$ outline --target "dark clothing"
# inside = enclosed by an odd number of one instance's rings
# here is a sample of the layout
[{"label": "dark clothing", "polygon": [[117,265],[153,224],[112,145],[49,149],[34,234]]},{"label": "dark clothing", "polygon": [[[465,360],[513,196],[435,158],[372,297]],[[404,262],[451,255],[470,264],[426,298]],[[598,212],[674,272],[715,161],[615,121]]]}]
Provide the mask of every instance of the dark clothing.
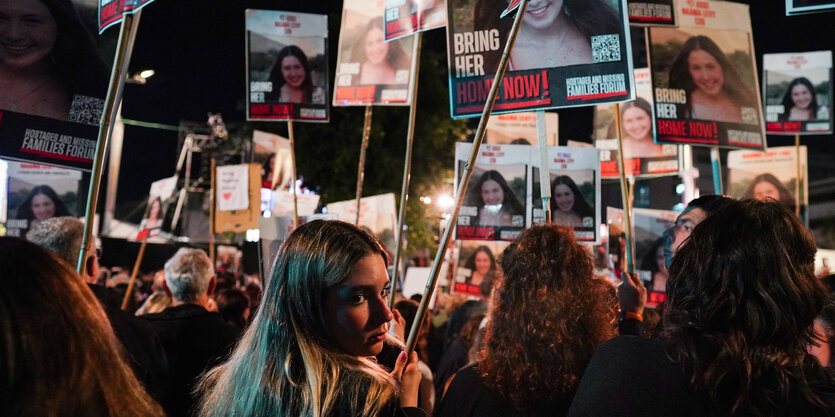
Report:
[{"label": "dark clothing", "polygon": [[[425,413],[422,409],[415,407],[408,407],[402,408],[398,406],[397,399],[395,399],[388,403],[382,410],[379,415],[381,417],[426,417]],[[350,413],[348,408],[336,407],[330,415],[329,417],[358,417],[355,415]]]},{"label": "dark clothing", "polygon": [[[597,417],[657,417],[665,416],[692,417],[710,415],[706,401],[700,398],[690,386],[687,367],[678,362],[674,362],[667,356],[663,342],[658,339],[644,339],[632,336],[619,336],[605,343],[598,348],[587,367],[568,415],[572,417],[592,416]],[[805,416],[834,415],[835,409],[824,412],[812,408],[796,389],[790,388],[784,410],[775,405],[768,408],[774,409],[772,416]],[[835,381],[818,367],[819,371],[810,370],[803,375],[808,379],[813,390],[831,401],[835,396]]]},{"label": "dark clothing", "polygon": [[88,284],[89,288],[102,306],[116,336],[124,348],[128,362],[137,378],[156,401],[161,402],[165,400],[166,386],[168,378],[168,364],[164,348],[154,329],[145,321],[120,309],[121,302],[116,295],[103,286]]},{"label": "dark clothing", "polygon": [[469,363],[469,351],[465,344],[458,338],[455,338],[442,356],[435,374],[435,380],[434,380],[436,396],[436,404],[440,403],[441,397],[443,393],[446,382],[451,377],[460,369]]},{"label": "dark clothing", "polygon": [[200,375],[205,371],[222,362],[231,351],[239,336],[239,331],[224,321],[219,313],[208,311],[199,305],[191,304],[185,304],[174,307],[170,307],[159,313],[142,316],[156,331],[161,340],[167,355],[171,375],[168,399],[163,406],[170,417],[188,417],[197,401],[191,393]]},{"label": "dark clothing", "polygon": [[495,417],[518,416],[522,417],[557,416],[565,416],[571,403],[571,394],[564,394],[548,400],[528,403],[522,406],[516,406],[505,400],[497,393],[485,385],[476,364],[474,364],[463,368],[456,373],[449,386],[447,391],[435,412],[435,417]]}]

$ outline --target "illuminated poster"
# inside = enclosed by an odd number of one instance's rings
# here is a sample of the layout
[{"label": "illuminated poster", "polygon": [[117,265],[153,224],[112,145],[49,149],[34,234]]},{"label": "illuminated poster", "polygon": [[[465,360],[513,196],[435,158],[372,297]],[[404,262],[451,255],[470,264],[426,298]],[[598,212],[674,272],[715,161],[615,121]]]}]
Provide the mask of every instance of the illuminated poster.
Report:
[{"label": "illuminated poster", "polygon": [[298,121],[327,122],[329,114],[327,99],[328,93],[327,16],[292,12],[250,9],[246,11],[247,93],[247,120]]},{"label": "illuminated poster", "polygon": [[27,232],[41,221],[56,217],[82,215],[86,200],[86,188],[82,190],[81,183],[82,175],[80,171],[29,163],[24,163],[9,161],[7,169],[8,177],[8,185],[6,197],[7,219],[5,223],[6,235],[25,238]]},{"label": "illuminated poster", "polygon": [[[528,167],[534,147],[525,145],[496,145],[484,144],[480,149],[463,204],[460,211],[456,227],[456,238],[474,240],[514,240],[529,223],[527,217],[530,185],[528,179]],[[459,186],[464,166],[471,151],[472,143],[456,143],[456,190]]]},{"label": "illuminated poster", "polygon": [[451,286],[451,292],[458,293],[487,300],[490,296],[498,271],[498,264],[497,260],[502,251],[509,246],[511,242],[497,241],[475,241],[465,240],[460,242],[459,259],[454,280]]},{"label": "illuminated poster", "polygon": [[410,35],[417,32],[429,30],[445,26],[447,18],[447,11],[446,0],[385,0],[385,40],[388,41]]},{"label": "illuminated poster", "polygon": [[155,236],[159,235],[166,220],[166,214],[170,205],[171,196],[174,194],[178,178],[176,175],[171,177],[155,181],[151,185],[146,208],[142,219],[139,226],[139,232],[137,236],[137,240],[141,240],[146,237]]},{"label": "illuminated poster", "polygon": [[[519,112],[492,116],[488,121],[486,131],[484,143],[495,144],[513,144],[534,145],[538,145],[538,135],[536,123],[536,112]],[[558,114],[549,112],[545,116],[546,137],[548,146],[558,146]]]},{"label": "illuminated poster", "polygon": [[656,142],[737,148],[764,149],[765,137],[762,109],[758,93],[758,84],[748,5],[721,1],[689,1],[679,0],[676,4],[679,28],[650,27],[648,31],[651,75],[655,96]]},{"label": "illuminated poster", "polygon": [[[89,171],[92,167],[98,131],[110,74],[108,66],[98,54],[96,39],[88,28],[96,28],[96,22],[85,22],[80,16],[88,16],[95,20],[95,5],[80,0],[66,1],[56,2],[26,1],[5,1],[0,4],[0,15],[11,25],[25,26],[30,33],[42,33],[45,48],[26,47],[20,43],[20,51],[4,53],[0,57],[0,69],[4,75],[0,79],[0,156],[20,161],[46,164]],[[16,48],[14,34],[9,34],[6,42],[12,42],[6,48]]]},{"label": "illuminated poster", "polygon": [[808,206],[807,155],[805,146],[800,147],[800,177],[798,180],[798,164],[796,148],[792,146],[784,147],[770,147],[766,152],[745,151],[741,150],[728,153],[727,164],[729,171],[730,183],[729,194],[735,198],[777,201],[792,211],[796,212],[796,195],[800,192],[800,214],[803,219]]},{"label": "illuminated poster", "polygon": [[[627,175],[645,177],[677,174],[679,170],[679,146],[670,144],[657,144],[654,140],[654,117],[652,91],[649,69],[635,69],[636,90],[637,100],[620,104],[622,130],[621,134]],[[601,150],[601,178],[618,178],[617,130],[613,104],[595,106],[594,121],[595,146]]]},{"label": "illuminated poster", "polygon": [[[499,87],[494,113],[578,106],[633,100],[634,96],[633,68],[625,0],[586,0],[584,1],[529,4],[511,53],[507,71]],[[453,118],[475,117],[481,114],[514,18],[512,14],[501,19],[500,14],[508,5],[507,0],[448,0],[449,19],[447,27],[447,41],[451,114]]]},{"label": "illuminated poster", "polygon": [[415,53],[417,45],[412,36],[387,42],[384,41],[383,24],[384,0],[345,0],[343,4],[333,102],[333,106],[380,105],[409,105],[412,99],[411,95],[416,67]]},{"label": "illuminated poster", "polygon": [[[572,229],[577,241],[587,243],[600,243],[599,226],[601,221],[600,200],[600,150],[593,148],[561,147],[548,147],[550,179],[552,223]],[[531,158],[532,167],[531,182],[531,223],[536,224],[546,223],[546,212],[542,207],[538,150],[532,147]]]},{"label": "illuminated poster", "polygon": [[804,135],[821,134],[831,134],[833,121],[831,97],[832,97],[832,51],[818,51],[816,52],[769,54],[763,55],[763,82],[764,86],[763,99],[765,105],[766,131],[770,134]]}]

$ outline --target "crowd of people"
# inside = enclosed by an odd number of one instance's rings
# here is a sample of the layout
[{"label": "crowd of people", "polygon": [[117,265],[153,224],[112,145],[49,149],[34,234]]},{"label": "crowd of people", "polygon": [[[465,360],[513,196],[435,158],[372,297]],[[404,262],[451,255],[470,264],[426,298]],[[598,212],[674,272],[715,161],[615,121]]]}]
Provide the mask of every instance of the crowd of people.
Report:
[{"label": "crowd of people", "polygon": [[[260,299],[216,269],[202,249],[180,248],[149,286],[153,292],[135,314],[120,308],[118,299],[96,283],[99,269],[96,250],[89,250],[81,276],[74,271],[82,240],[83,224],[73,217],[56,217],[35,224],[24,239],[0,237],[0,357],[0,406],[8,415],[139,416],[534,416],[835,416],[835,377],[829,341],[835,336],[835,296],[832,280],[814,276],[815,242],[794,213],[778,203],[705,195],[689,203],[653,254],[668,272],[665,303],[653,310],[646,306],[646,291],[637,275],[624,272],[618,287],[595,275],[592,255],[565,226],[541,225],[526,229],[492,264],[488,302],[444,295],[423,322],[415,325],[420,301],[390,294],[389,254],[373,235],[345,222],[317,220],[298,227],[283,244]],[[415,349],[409,356],[402,350],[413,326],[417,328]]]}]

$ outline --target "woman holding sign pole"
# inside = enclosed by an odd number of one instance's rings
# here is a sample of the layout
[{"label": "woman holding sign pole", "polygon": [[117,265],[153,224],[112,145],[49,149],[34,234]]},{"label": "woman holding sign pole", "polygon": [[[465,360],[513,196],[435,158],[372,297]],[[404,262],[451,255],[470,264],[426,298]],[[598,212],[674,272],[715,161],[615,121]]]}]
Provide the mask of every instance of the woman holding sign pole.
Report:
[{"label": "woman holding sign pole", "polygon": [[669,74],[669,87],[675,89],[683,89],[686,93],[686,101],[683,118],[738,123],[757,124],[757,98],[745,85],[741,77],[717,44],[708,37],[700,35],[689,38],[682,46],[681,50],[673,62]]}]

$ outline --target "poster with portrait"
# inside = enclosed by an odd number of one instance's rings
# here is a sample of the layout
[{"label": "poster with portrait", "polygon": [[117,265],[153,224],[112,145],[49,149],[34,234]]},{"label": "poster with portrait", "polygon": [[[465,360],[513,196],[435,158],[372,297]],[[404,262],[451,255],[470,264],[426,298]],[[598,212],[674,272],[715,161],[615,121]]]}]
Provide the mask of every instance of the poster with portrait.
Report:
[{"label": "poster with portrait", "polygon": [[8,37],[8,50],[0,58],[0,70],[4,74],[0,79],[0,156],[7,159],[90,171],[92,166],[99,126],[110,76],[109,67],[102,58],[105,41],[93,35],[96,29],[96,4],[80,0],[57,2],[25,1],[7,1],[0,3],[0,16],[20,20],[20,31],[16,37]]},{"label": "poster with portrait", "polygon": [[[283,243],[294,229],[293,226],[294,221],[293,216],[274,216],[270,217],[260,217],[258,221],[259,239],[258,243],[259,247],[259,269],[263,285],[265,288],[270,278],[275,259]],[[315,220],[336,220],[337,216],[333,214],[314,214],[307,216],[299,216],[299,225]]]},{"label": "poster with portrait", "polygon": [[[460,240],[514,240],[529,223],[527,219],[527,208],[529,192],[528,169],[532,146],[524,145],[499,145],[483,144],[480,149],[459,215],[456,227],[456,238]],[[473,144],[458,142],[456,146],[456,155],[455,190],[460,186],[464,166],[468,160]]]},{"label": "poster with portrait", "polygon": [[442,27],[446,25],[447,17],[447,10],[446,0],[385,0],[384,28],[385,32],[385,40],[389,41],[411,35],[415,33]]},{"label": "poster with portrait", "polygon": [[274,189],[285,190],[289,190],[292,182],[292,158],[289,139],[283,137],[272,133],[255,130],[253,132],[253,162],[261,165],[261,188],[272,188],[273,180],[275,178],[275,185]]},{"label": "poster with portrait", "polygon": [[786,16],[810,13],[823,12],[835,9],[835,0],[786,0]]},{"label": "poster with portrait", "polygon": [[676,0],[679,28],[652,27],[648,29],[648,38],[652,84],[655,95],[656,142],[732,148],[763,149],[765,145],[764,123],[758,87],[758,77],[753,46],[749,7],[743,4],[721,1]]},{"label": "poster with portrait", "polygon": [[626,268],[626,239],[623,209],[611,207],[606,207],[606,214],[608,233],[608,249],[609,265],[615,277],[620,280],[621,274]]},{"label": "poster with portrait", "polygon": [[[544,2],[528,6],[512,51],[507,71],[501,81],[493,113],[501,113],[540,109],[571,107],[634,100],[633,69],[630,38],[626,14],[626,0],[586,0],[574,2]],[[501,19],[500,14],[507,6],[507,0],[448,0],[447,46],[449,71],[450,105],[452,118],[477,117],[481,115],[514,19],[513,13]]]},{"label": "poster with portrait", "polygon": [[143,217],[139,225],[136,240],[141,240],[147,237],[158,236],[163,229],[164,225],[170,228],[170,219],[166,225],[166,215],[171,202],[171,198],[175,191],[177,183],[178,175],[156,181],[154,181],[151,185],[146,207]]},{"label": "poster with portrait", "polygon": [[246,14],[247,120],[325,122],[329,121],[328,88],[327,15],[280,11],[247,9]]},{"label": "poster with portrait", "polygon": [[[600,168],[600,150],[593,148],[563,147],[548,147],[548,156],[550,176],[552,223],[571,228],[577,241],[596,244],[600,242],[599,230],[598,226],[601,222],[600,203],[601,199]],[[546,223],[546,211],[542,206],[539,154],[537,149],[532,149],[530,161],[532,165],[531,182],[531,223],[536,224]]]},{"label": "poster with portrait", "polygon": [[7,161],[7,168],[8,184],[5,197],[6,203],[6,219],[5,223],[6,235],[25,238],[27,232],[41,221],[55,217],[83,215],[87,190],[81,186],[82,175],[80,171],[45,165]]},{"label": "poster with portrait", "polygon": [[766,152],[734,151],[728,153],[727,164],[729,171],[729,194],[736,198],[751,198],[762,201],[769,200],[776,200],[792,211],[796,213],[796,197],[799,192],[800,212],[801,219],[805,219],[806,210],[808,206],[807,157],[807,149],[804,145],[800,147],[800,177],[798,180],[798,162],[796,149],[793,145],[784,147],[770,147]]},{"label": "poster with portrait", "polygon": [[[491,116],[487,124],[484,143],[493,144],[505,144],[538,145],[537,119],[536,112],[519,112]],[[547,143],[550,146],[558,146],[558,117],[557,113],[545,112],[545,123]]]},{"label": "poster with portrait", "polygon": [[154,0],[98,0],[99,34],[100,34],[109,27],[121,22],[125,14],[131,14],[135,13]]},{"label": "poster with portrait", "polygon": [[[271,216],[293,216],[294,208],[294,203],[293,192],[281,190],[272,191],[271,205],[270,206]],[[320,199],[319,195],[311,193],[299,193],[297,196],[297,208],[299,216],[305,216],[314,214]]]},{"label": "poster with portrait", "polygon": [[629,22],[631,25],[652,26],[676,26],[675,12],[673,0],[627,0]]},{"label": "poster with portrait", "polygon": [[769,54],[763,54],[763,99],[765,106],[766,130],[768,134],[800,135],[829,134],[833,133],[832,94],[832,80],[833,70],[832,51],[818,51],[814,52]]},{"label": "poster with portrait", "polygon": [[665,263],[664,250],[664,232],[675,224],[678,213],[672,211],[641,208],[632,208],[632,216],[635,244],[635,259],[634,263],[635,271],[640,277],[649,292],[658,293],[666,293],[666,284],[668,273]]},{"label": "poster with portrait", "polygon": [[464,240],[459,242],[459,258],[453,281],[450,287],[452,293],[457,293],[488,300],[498,271],[497,260],[502,251],[509,246],[511,242],[497,241],[478,241]]},{"label": "poster with portrait", "polygon": [[[649,68],[635,69],[636,91],[637,99],[620,105],[622,131],[621,135],[627,176],[650,177],[677,174],[680,169],[679,146],[671,144],[657,144],[654,140],[654,112]],[[594,146],[601,150],[601,178],[618,178],[618,144],[614,105],[597,105],[594,114]]]},{"label": "poster with portrait", "polygon": [[[374,196],[362,197],[360,201],[360,209],[359,226],[367,229],[372,233],[393,253],[394,244],[394,232],[397,222],[397,211],[394,193],[388,193]],[[355,199],[326,204],[324,212],[330,214],[336,214],[339,220],[354,223],[356,218],[357,203]]]},{"label": "poster with portrait", "polygon": [[343,5],[333,100],[333,106],[398,105],[410,105],[417,63],[415,57],[417,44],[412,36],[385,42],[384,37],[383,13],[385,8],[384,0],[344,0]]}]

